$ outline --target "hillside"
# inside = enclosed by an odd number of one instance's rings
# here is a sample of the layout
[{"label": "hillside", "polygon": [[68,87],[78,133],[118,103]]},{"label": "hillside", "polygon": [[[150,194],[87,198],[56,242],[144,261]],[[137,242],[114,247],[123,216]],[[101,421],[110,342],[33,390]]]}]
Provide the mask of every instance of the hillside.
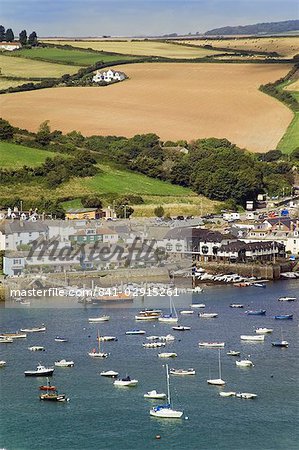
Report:
[{"label": "hillside", "polygon": [[212,29],[207,31],[204,35],[245,35],[268,34],[283,33],[293,31],[299,31],[299,20],[288,20],[286,21],[263,23],[241,26],[229,26]]}]

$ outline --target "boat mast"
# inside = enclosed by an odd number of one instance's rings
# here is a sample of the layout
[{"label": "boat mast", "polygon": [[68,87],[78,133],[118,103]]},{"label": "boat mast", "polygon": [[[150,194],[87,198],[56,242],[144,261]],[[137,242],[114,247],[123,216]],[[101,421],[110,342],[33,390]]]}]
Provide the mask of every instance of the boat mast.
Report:
[{"label": "boat mast", "polygon": [[98,353],[100,353],[100,342],[99,329],[97,332],[98,347]]},{"label": "boat mast", "polygon": [[171,404],[170,389],[170,382],[169,375],[168,364],[166,364],[166,374],[167,386],[167,390],[168,404]]},{"label": "boat mast", "polygon": [[218,350],[219,354],[218,356],[219,360],[218,362],[219,364],[219,379],[221,379],[221,366],[220,353],[220,349]]}]

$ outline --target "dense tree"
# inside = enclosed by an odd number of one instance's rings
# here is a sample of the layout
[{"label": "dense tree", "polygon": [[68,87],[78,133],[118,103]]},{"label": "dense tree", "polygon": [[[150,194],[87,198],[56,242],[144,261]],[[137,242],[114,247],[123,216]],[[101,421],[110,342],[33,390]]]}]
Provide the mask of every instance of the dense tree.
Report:
[{"label": "dense tree", "polygon": [[2,24],[1,26],[0,24],[0,42],[3,42],[5,39],[5,29]]},{"label": "dense tree", "polygon": [[12,126],[11,126],[9,122],[1,118],[0,119],[0,140],[8,140],[12,139],[14,134],[14,130]]},{"label": "dense tree", "polygon": [[6,30],[5,37],[6,42],[13,42],[14,40],[14,34],[12,29],[10,28]]},{"label": "dense tree", "polygon": [[28,44],[32,46],[34,46],[38,45],[37,36],[36,32],[34,31],[29,35],[28,40]]},{"label": "dense tree", "polygon": [[115,206],[115,211],[118,218],[125,218],[127,219],[133,214],[134,210],[132,207],[126,204],[121,204],[117,203]]},{"label": "dense tree", "polygon": [[19,40],[21,44],[22,45],[26,45],[27,43],[27,34],[26,30],[22,30],[19,34]]},{"label": "dense tree", "polygon": [[49,120],[45,121],[40,125],[37,133],[35,138],[36,142],[43,146],[45,146],[49,144],[51,140],[51,132],[49,124]]},{"label": "dense tree", "polygon": [[82,206],[86,208],[102,208],[102,202],[99,197],[95,196],[88,196],[81,199]]},{"label": "dense tree", "polygon": [[161,218],[163,217],[165,212],[163,207],[160,205],[161,206],[157,206],[154,210],[154,213],[156,217]]}]

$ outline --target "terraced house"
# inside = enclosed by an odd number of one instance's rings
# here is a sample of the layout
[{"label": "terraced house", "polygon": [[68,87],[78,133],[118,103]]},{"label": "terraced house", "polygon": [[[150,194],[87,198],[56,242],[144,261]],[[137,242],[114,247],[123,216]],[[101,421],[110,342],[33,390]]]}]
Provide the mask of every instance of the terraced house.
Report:
[{"label": "terraced house", "polygon": [[84,228],[80,229],[69,237],[69,238],[72,243],[83,244],[89,244],[93,243],[98,242],[109,244],[113,244],[117,243],[119,238],[117,232],[108,228]]}]

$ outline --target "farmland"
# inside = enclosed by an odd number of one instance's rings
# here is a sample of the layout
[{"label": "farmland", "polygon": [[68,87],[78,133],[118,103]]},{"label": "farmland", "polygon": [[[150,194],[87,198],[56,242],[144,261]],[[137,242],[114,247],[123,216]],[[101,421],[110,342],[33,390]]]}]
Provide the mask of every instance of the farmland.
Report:
[{"label": "farmland", "polygon": [[75,73],[79,70],[79,66],[73,66],[61,64],[57,64],[41,61],[15,57],[9,56],[0,55],[0,61],[1,75],[4,77],[36,78],[51,78],[60,77],[64,74],[68,73],[71,74]]},{"label": "farmland", "polygon": [[[35,131],[42,121],[49,119],[52,129],[59,129],[66,132],[76,129],[86,135],[98,134],[131,136],[135,134],[154,132],[164,140],[192,139],[210,137],[226,138],[243,148],[260,152],[275,148],[292,120],[292,112],[280,102],[258,90],[260,85],[277,80],[286,74],[291,67],[287,65],[245,64],[190,64],[162,63],[150,64],[145,63],[123,66],[122,70],[129,76],[129,80],[101,89],[92,87],[47,89],[2,96],[3,117],[15,125]],[[35,115],[29,114],[34,107]]]},{"label": "farmland", "polygon": [[[92,65],[99,61],[107,62],[111,62],[122,59],[119,55],[112,55],[105,53],[97,53],[85,51],[56,48],[54,47],[45,48],[41,47],[26,49],[22,49],[12,56],[20,56],[26,58],[38,60],[46,60],[50,62],[58,62],[72,65],[83,66],[87,66]],[[127,57],[126,60],[135,59],[132,57]]]},{"label": "farmland", "polygon": [[298,53],[299,43],[299,36],[290,37],[265,37],[261,38],[251,37],[242,38],[220,39],[215,38],[213,39],[207,39],[179,41],[177,42],[201,46],[206,45],[211,45],[215,48],[226,48],[230,50],[249,50],[257,52],[275,52],[284,57],[285,58],[291,58]]},{"label": "farmland", "polygon": [[54,44],[67,45],[71,45],[82,48],[91,48],[95,50],[107,52],[113,52],[130,55],[157,56],[172,58],[185,58],[189,59],[200,58],[213,55],[219,53],[219,52],[207,49],[198,49],[185,46],[181,46],[169,43],[153,41],[107,41],[66,41],[52,40],[50,41],[43,41]]},{"label": "farmland", "polygon": [[44,162],[47,157],[52,157],[56,155],[51,152],[23,146],[3,141],[0,141],[0,152],[1,168],[11,169],[9,168],[17,169],[22,167],[25,165],[29,167],[34,167],[39,165]]}]

